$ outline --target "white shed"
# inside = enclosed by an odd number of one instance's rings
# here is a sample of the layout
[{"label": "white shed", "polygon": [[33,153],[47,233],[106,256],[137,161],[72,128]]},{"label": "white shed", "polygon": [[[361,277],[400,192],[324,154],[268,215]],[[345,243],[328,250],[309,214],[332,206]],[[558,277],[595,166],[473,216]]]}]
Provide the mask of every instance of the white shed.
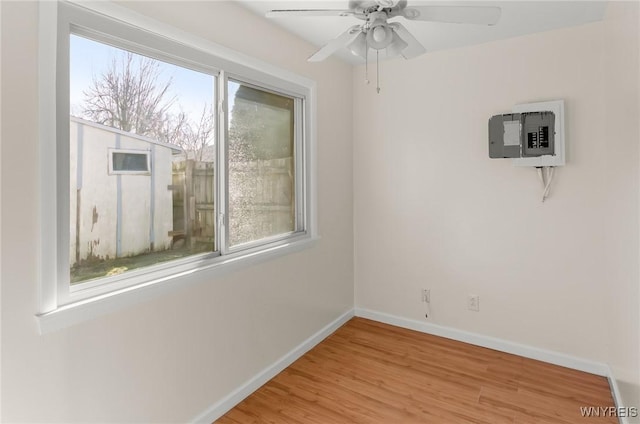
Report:
[{"label": "white shed", "polygon": [[171,247],[172,238],[168,235],[173,229],[173,205],[172,192],[169,188],[172,183],[172,157],[183,152],[179,147],[77,118],[71,117],[70,129],[70,266],[86,260],[99,260],[138,255],[145,252],[165,250]]}]

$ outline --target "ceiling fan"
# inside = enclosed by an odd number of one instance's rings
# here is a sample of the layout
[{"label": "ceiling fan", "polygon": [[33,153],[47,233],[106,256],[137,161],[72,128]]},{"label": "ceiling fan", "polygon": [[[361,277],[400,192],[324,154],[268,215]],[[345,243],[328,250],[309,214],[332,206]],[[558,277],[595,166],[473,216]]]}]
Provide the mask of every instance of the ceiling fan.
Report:
[{"label": "ceiling fan", "polygon": [[364,21],[361,25],[353,25],[307,59],[311,62],[322,61],[345,46],[351,53],[364,59],[367,64],[369,49],[375,50],[377,60],[382,49],[388,57],[402,56],[407,60],[423,54],[426,50],[414,36],[399,22],[387,22],[391,19],[399,17],[414,21],[494,25],[498,22],[501,12],[500,7],[466,6],[407,6],[407,0],[349,0],[349,9],[290,9],[272,10],[266,13],[266,17],[303,16],[325,16],[354,17]]}]

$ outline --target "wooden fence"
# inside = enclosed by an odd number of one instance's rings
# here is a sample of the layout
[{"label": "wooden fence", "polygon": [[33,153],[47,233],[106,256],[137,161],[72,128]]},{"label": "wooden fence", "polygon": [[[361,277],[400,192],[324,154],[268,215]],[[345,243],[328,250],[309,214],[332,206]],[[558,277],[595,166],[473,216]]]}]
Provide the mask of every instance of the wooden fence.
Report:
[{"label": "wooden fence", "polygon": [[197,162],[193,160],[187,160],[172,163],[172,184],[169,188],[173,191],[173,230],[168,234],[174,238],[174,244],[179,240],[184,239],[187,246],[193,248],[199,243],[213,246],[215,234],[214,191],[214,164],[210,162]]},{"label": "wooden fence", "polygon": [[[229,171],[233,174],[229,179],[229,243],[234,245],[292,231],[295,223],[293,162],[291,158],[232,163]],[[172,169],[173,179],[170,188],[173,192],[173,230],[168,234],[173,237],[174,247],[179,240],[184,240],[188,248],[213,247],[215,232],[214,183],[214,163],[186,160],[173,163]]]}]

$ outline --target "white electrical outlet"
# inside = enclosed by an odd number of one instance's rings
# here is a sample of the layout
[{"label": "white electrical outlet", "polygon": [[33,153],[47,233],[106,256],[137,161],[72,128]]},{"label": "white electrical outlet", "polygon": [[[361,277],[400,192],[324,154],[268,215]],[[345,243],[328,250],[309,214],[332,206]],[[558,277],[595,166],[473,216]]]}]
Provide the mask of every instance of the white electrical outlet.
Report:
[{"label": "white electrical outlet", "polygon": [[430,303],[430,289],[423,289],[422,292],[422,302],[425,303]]},{"label": "white electrical outlet", "polygon": [[470,294],[468,296],[468,310],[479,312],[479,296]]}]

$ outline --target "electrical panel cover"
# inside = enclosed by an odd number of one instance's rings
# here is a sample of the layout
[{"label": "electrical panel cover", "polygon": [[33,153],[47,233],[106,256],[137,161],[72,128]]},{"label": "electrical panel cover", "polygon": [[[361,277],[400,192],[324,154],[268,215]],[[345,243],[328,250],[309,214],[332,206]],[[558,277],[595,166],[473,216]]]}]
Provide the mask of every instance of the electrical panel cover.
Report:
[{"label": "electrical panel cover", "polygon": [[489,158],[510,158],[533,157],[548,155],[554,155],[555,149],[555,116],[553,112],[543,111],[539,112],[529,112],[498,115],[491,117],[489,121]]}]

